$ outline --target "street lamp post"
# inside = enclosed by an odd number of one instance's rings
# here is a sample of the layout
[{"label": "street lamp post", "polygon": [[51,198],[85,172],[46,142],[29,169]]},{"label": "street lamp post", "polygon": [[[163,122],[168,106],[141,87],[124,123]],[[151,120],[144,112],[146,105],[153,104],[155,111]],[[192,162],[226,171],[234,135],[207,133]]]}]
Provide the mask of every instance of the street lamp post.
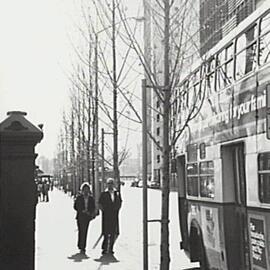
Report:
[{"label": "street lamp post", "polygon": [[144,270],[148,270],[148,210],[147,177],[147,112],[146,83],[146,79],[142,80],[142,144],[143,148],[142,159],[142,170],[143,192],[143,268]]},{"label": "street lamp post", "polygon": [[93,173],[94,177],[93,182],[93,191],[95,198],[95,199],[97,205],[98,197],[100,192],[99,179],[99,161],[98,163],[99,157],[99,139],[98,110],[98,105],[99,107],[98,100],[98,34],[95,34],[95,103],[94,101],[95,106],[94,121],[94,126],[93,124],[95,134],[94,135],[94,150],[95,168],[94,166],[95,171]]}]

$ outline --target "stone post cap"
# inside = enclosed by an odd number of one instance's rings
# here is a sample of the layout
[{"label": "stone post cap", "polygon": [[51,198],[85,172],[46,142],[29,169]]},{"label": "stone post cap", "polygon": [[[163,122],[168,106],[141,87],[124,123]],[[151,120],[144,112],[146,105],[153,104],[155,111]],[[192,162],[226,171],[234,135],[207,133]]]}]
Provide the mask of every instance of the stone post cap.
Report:
[{"label": "stone post cap", "polygon": [[28,114],[26,112],[20,111],[11,111],[7,112],[8,117],[10,115],[21,115],[25,116]]},{"label": "stone post cap", "polygon": [[4,120],[5,121],[0,122],[0,135],[5,137],[11,137],[9,138],[20,137],[22,141],[23,140],[32,140],[39,142],[43,137],[43,133],[41,128],[37,126],[36,126],[26,119],[25,117],[28,113],[21,111],[10,111],[6,113],[8,117]]}]

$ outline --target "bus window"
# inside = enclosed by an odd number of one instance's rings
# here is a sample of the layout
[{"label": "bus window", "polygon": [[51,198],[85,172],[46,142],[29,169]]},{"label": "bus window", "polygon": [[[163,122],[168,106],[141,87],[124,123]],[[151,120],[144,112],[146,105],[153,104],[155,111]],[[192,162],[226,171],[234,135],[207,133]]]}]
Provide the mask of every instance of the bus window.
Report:
[{"label": "bus window", "polygon": [[226,46],[225,52],[226,60],[224,72],[224,75],[226,79],[226,85],[227,85],[231,84],[234,77],[234,67],[233,63],[234,47],[232,42],[227,48]]},{"label": "bus window", "polygon": [[198,158],[197,144],[191,144],[187,146],[187,161],[191,163],[192,162],[196,162]]},{"label": "bus window", "polygon": [[238,37],[236,45],[236,52],[238,53],[245,49],[247,44],[246,36],[245,33],[243,34],[239,37]]},{"label": "bus window", "polygon": [[237,45],[236,49],[237,53],[236,62],[236,79],[240,79],[245,73],[245,69],[246,51],[245,49],[246,43],[245,35],[243,33],[237,40]]},{"label": "bus window", "polygon": [[262,19],[260,27],[260,32],[259,51],[260,49],[259,56],[259,61],[260,65],[270,62],[270,13]]},{"label": "bus window", "polygon": [[200,69],[196,70],[192,76],[192,83],[195,84],[199,82],[200,78]]},{"label": "bus window", "polygon": [[188,108],[192,110],[195,104],[195,100],[196,100],[195,98],[196,94],[195,93],[195,89],[194,87],[190,87],[188,91]]},{"label": "bus window", "polygon": [[256,59],[256,51],[257,45],[255,37],[257,36],[257,25],[254,25],[247,31],[238,38],[236,44],[236,71],[235,76],[236,74],[236,79],[239,79],[246,74],[251,71],[255,69]]},{"label": "bus window", "polygon": [[259,186],[259,200],[263,203],[270,203],[270,152],[265,153],[259,154],[258,159],[258,168]]},{"label": "bus window", "polygon": [[270,13],[269,13],[264,17],[262,19],[260,29],[260,35],[265,35],[263,34],[269,33],[270,29]]},{"label": "bus window", "polygon": [[225,55],[226,54],[225,56],[226,58],[226,62],[227,61],[233,58],[234,52],[234,47],[232,42],[230,45],[226,47]]},{"label": "bus window", "polygon": [[207,75],[208,89],[208,96],[212,95],[211,94],[215,89],[215,73],[213,72]]},{"label": "bus window", "polygon": [[192,196],[196,196],[197,198],[198,194],[198,177],[196,176],[188,176],[187,179],[187,187],[188,195]]},{"label": "bus window", "polygon": [[253,44],[248,47],[247,46],[246,52],[247,50],[246,62],[245,73],[247,73],[251,71],[255,70],[256,64],[256,55],[257,47],[257,43],[253,43]]},{"label": "bus window", "polygon": [[194,94],[194,100],[193,104],[195,104],[197,100],[200,90],[200,69],[198,69],[198,70],[194,72],[193,79],[193,86],[194,90],[193,88]]},{"label": "bus window", "polygon": [[183,102],[184,108],[188,108],[189,102],[189,92],[188,94],[189,88],[189,80],[186,80],[184,84],[184,88],[183,91],[184,89],[183,94],[184,92],[183,97]]},{"label": "bus window", "polygon": [[191,163],[187,165],[187,191],[188,195],[193,196],[198,196],[199,192],[198,191],[198,164],[196,163]]},{"label": "bus window", "polygon": [[199,91],[198,96],[200,101],[204,98],[205,94],[206,86],[206,79],[205,77],[206,69],[205,65],[202,65],[200,71],[200,76]]},{"label": "bus window", "polygon": [[217,54],[217,63],[216,80],[216,85],[217,91],[221,90],[226,86],[226,82],[225,69],[224,71],[225,65],[224,66],[225,60],[225,50],[222,50],[221,52]]},{"label": "bus window", "polygon": [[219,66],[223,65],[226,61],[226,52],[223,48],[223,50],[217,54],[217,66]]},{"label": "bus window", "polygon": [[213,161],[204,161],[206,162],[201,162],[199,168],[200,186],[200,195],[201,197],[214,198],[214,168]]},{"label": "bus window", "polygon": [[208,94],[211,95],[211,92],[212,94],[214,90],[215,92],[215,58],[212,58],[208,63],[207,78]]},{"label": "bus window", "polygon": [[225,66],[225,71],[226,81],[226,85],[230,85],[232,82],[234,75],[233,77],[234,70],[233,59],[232,59],[226,63]]},{"label": "bus window", "polygon": [[198,83],[194,85],[194,94],[196,98],[197,101],[198,97],[197,99],[198,95],[200,99],[201,98],[200,94],[201,96],[200,89],[200,84],[198,81]]}]

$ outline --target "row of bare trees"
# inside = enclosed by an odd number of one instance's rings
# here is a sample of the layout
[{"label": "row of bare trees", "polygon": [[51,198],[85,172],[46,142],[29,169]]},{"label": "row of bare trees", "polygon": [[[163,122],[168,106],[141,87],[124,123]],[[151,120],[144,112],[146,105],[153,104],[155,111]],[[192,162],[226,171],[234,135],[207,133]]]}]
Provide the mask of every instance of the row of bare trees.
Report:
[{"label": "row of bare trees", "polygon": [[[71,39],[73,49],[75,57],[71,72],[65,72],[70,82],[70,105],[63,114],[62,124],[57,152],[56,173],[66,179],[76,192],[82,181],[89,181],[93,186],[93,193],[99,182],[101,162],[105,162],[107,167],[113,168],[115,178],[120,182],[119,167],[129,155],[127,144],[130,131],[129,120],[138,125],[139,122],[129,108],[129,104],[139,99],[134,92],[140,73],[134,66],[136,59],[131,62],[127,60],[133,57],[131,48],[127,43],[127,39],[123,44],[123,37],[120,30],[122,24],[117,12],[116,1],[112,1],[111,6],[103,2],[92,1],[81,1],[81,20],[75,27],[79,37],[79,45]],[[101,126],[113,134],[113,146],[106,144],[108,154],[106,158],[100,154],[101,142],[99,134]],[[122,144],[118,147],[118,134],[122,130]],[[130,76],[132,70],[134,75]]]},{"label": "row of bare trees", "polygon": [[[60,133],[57,156],[59,161],[58,168],[62,173],[72,172],[77,184],[84,179],[92,183],[93,187],[97,184],[97,171],[100,155],[98,146],[100,141],[98,134],[99,126],[108,127],[113,133],[113,144],[112,157],[106,158],[106,163],[114,169],[115,177],[119,182],[119,165],[129,155],[124,143],[122,150],[118,150],[119,134],[122,125],[132,122],[135,126],[142,123],[139,105],[141,80],[144,74],[147,83],[145,91],[151,91],[152,97],[160,102],[161,106],[156,109],[150,100],[148,106],[151,110],[149,119],[153,119],[158,112],[162,117],[162,143],[157,139],[152,127],[147,132],[149,137],[162,152],[162,198],[161,221],[161,253],[160,270],[168,270],[170,265],[169,238],[169,219],[170,165],[172,152],[174,156],[178,139],[183,135],[190,122],[199,114],[207,92],[207,83],[194,88],[192,78],[189,78],[190,85],[186,87],[181,87],[181,82],[196,60],[201,61],[199,51],[199,1],[177,0],[144,0],[144,17],[139,13],[134,17],[127,15],[127,3],[123,0],[94,0],[88,1],[84,0],[81,5],[82,23],[76,25],[77,31],[80,35],[80,46],[72,42],[77,61],[68,77],[71,83],[71,104],[68,112],[63,115],[63,125]],[[141,21],[145,26],[144,40],[148,44],[142,44],[142,35],[137,31],[141,29]]]}]

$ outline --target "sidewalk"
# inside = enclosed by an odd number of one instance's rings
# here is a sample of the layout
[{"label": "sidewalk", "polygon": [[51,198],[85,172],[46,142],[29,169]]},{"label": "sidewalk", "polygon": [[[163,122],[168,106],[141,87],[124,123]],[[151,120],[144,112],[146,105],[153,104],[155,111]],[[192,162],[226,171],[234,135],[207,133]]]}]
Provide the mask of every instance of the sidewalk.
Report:
[{"label": "sidewalk", "polygon": [[[101,241],[95,246],[100,235],[101,221],[100,215],[90,223],[87,243],[86,256],[78,254],[77,243],[77,230],[75,216],[75,212],[73,209],[73,200],[67,195],[56,189],[50,193],[50,203],[40,202],[37,207],[36,234],[36,270],[104,270],[108,269],[113,270],[141,270],[143,265],[142,260],[142,220],[141,189],[135,188],[124,187],[122,192],[123,202],[123,206],[120,213],[120,235],[115,245],[115,252],[114,257],[107,256],[102,258],[101,253]],[[190,264],[183,252],[179,250],[179,236],[176,237],[174,230],[171,230],[171,270],[191,269],[197,264]],[[151,224],[149,227],[149,270],[159,269],[159,244],[160,224]],[[149,191],[149,204],[151,208],[149,212],[149,218],[158,218],[157,214],[160,210],[160,204],[159,200],[160,194],[158,191]],[[171,209],[175,213],[176,206],[172,205]],[[176,215],[175,219],[179,219]]]}]

